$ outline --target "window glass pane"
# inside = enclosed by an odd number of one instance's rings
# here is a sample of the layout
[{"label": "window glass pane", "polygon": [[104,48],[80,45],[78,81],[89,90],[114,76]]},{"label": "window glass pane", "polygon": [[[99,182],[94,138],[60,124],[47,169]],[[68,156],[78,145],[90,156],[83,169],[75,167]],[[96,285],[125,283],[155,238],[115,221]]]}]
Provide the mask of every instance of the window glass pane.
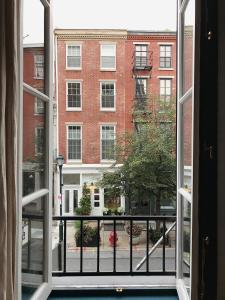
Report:
[{"label": "window glass pane", "polygon": [[78,190],[73,190],[73,213],[75,214],[76,213],[76,209],[78,206]]},{"label": "window glass pane", "polygon": [[183,243],[182,260],[183,280],[188,293],[190,292],[190,257],[191,253],[190,249],[191,239],[191,204],[184,198],[182,198],[183,221],[182,224],[182,231],[183,239],[182,237]]},{"label": "window glass pane", "polygon": [[80,182],[80,174],[63,174],[63,184],[66,185],[73,185],[78,184],[79,186]]},{"label": "window glass pane", "polygon": [[[24,0],[23,3],[23,58],[24,66],[23,70],[24,82],[35,88],[42,88],[44,92],[44,88],[44,40],[44,8],[40,0]],[[32,24],[32,26],[29,25]]]},{"label": "window glass pane", "polygon": [[[32,294],[39,286],[43,282],[44,262],[43,260],[44,256],[44,204],[45,198],[40,198],[33,201],[27,205],[23,207],[22,228],[22,283],[22,292]],[[34,287],[31,289],[28,287]]]},{"label": "window glass pane", "polygon": [[115,87],[114,83],[113,83],[107,82],[109,83],[102,83],[101,86],[101,94],[102,108],[114,108],[114,103]]},{"label": "window glass pane", "polygon": [[171,47],[172,49],[171,45],[162,45],[164,46],[160,46],[160,68],[171,68],[172,66]]},{"label": "window glass pane", "polygon": [[68,108],[80,108],[81,106],[81,83],[79,82],[68,82],[67,85],[67,104]]},{"label": "window glass pane", "polygon": [[80,68],[81,66],[81,47],[78,45],[68,45],[67,48],[67,67],[72,68]]},{"label": "window glass pane", "polygon": [[190,0],[185,11],[183,19],[184,26],[183,31],[183,94],[192,86],[192,82],[193,62],[193,37],[194,31],[193,33],[194,17],[194,1]]},{"label": "window glass pane", "polygon": [[64,206],[65,204],[64,208],[64,212],[66,213],[69,213],[69,208],[70,204],[69,206],[70,202],[70,191],[69,190],[65,190],[65,197],[64,202],[65,200],[64,204],[65,202]]},{"label": "window glass pane", "polygon": [[191,185],[192,179],[191,174],[192,176],[192,97],[190,97],[183,105],[183,174],[184,178],[183,182],[183,186],[190,194],[191,192],[192,187]]},{"label": "window glass pane", "polygon": [[168,108],[170,106],[172,93],[172,80],[170,79],[160,79],[160,112],[164,112],[166,108]]},{"label": "window glass pane", "polygon": [[81,127],[79,126],[68,126],[68,159],[73,160],[80,160],[81,158]]},{"label": "window glass pane", "polygon": [[115,59],[116,53],[116,46],[114,45],[101,45],[101,67],[104,68],[115,68],[116,58]]},{"label": "window glass pane", "polygon": [[45,102],[39,99],[39,102],[41,102],[42,114],[38,115],[35,112],[36,97],[24,91],[24,95],[23,116],[23,197],[33,192],[45,187],[45,136],[46,132],[45,127]]}]

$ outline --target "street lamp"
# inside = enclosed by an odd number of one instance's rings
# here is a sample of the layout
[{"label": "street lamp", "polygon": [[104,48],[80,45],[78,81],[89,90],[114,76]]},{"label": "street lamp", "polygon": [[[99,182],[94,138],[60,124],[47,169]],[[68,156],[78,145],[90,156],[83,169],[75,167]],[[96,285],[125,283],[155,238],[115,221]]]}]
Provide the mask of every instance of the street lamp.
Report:
[{"label": "street lamp", "polygon": [[[62,188],[63,184],[62,179],[62,169],[64,162],[64,157],[61,155],[59,155],[56,159],[58,167],[59,167],[60,185],[60,216],[62,216]],[[61,249],[63,238],[63,224],[62,220],[60,220],[59,227],[59,270],[63,269],[62,268],[62,256]]]}]

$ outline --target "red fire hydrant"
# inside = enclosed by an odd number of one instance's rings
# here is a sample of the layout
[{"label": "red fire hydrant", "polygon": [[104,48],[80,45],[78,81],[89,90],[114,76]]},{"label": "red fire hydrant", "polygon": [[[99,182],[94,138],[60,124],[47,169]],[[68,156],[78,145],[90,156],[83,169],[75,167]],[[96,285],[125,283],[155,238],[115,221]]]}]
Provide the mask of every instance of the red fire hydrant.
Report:
[{"label": "red fire hydrant", "polygon": [[114,241],[115,239],[115,244],[116,246],[118,239],[116,231],[115,233],[115,237],[114,235],[114,231],[112,231],[111,233],[110,231],[109,238],[109,243],[111,247],[114,247]]}]

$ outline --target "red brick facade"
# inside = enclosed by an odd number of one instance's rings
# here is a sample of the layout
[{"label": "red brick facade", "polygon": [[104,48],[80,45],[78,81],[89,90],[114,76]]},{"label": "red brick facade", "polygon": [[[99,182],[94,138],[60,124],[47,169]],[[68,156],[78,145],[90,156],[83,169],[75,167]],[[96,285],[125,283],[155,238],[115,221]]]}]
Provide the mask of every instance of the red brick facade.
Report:
[{"label": "red brick facade", "polygon": [[[135,93],[135,81],[134,76],[145,76],[149,77],[147,87],[149,96],[151,94],[151,104],[155,109],[159,96],[159,84],[160,78],[171,78],[172,82],[172,94],[175,98],[176,90],[176,37],[175,33],[148,33],[120,31],[98,31],[62,30],[56,30],[57,44],[57,59],[58,121],[59,143],[59,152],[67,159],[67,147],[66,124],[73,123],[77,123],[82,125],[82,163],[87,164],[100,164],[100,125],[110,123],[116,124],[116,135],[118,136],[128,130],[133,130],[133,119],[132,112]],[[113,112],[100,111],[100,80],[115,80],[116,86],[116,110]],[[66,80],[82,80],[82,111],[66,111]],[[134,60],[135,43],[146,43],[152,55],[152,70],[137,71],[135,75],[133,70]],[[101,71],[100,66],[100,46],[102,42],[116,43],[116,71]],[[66,70],[66,45],[73,42],[79,42],[82,46],[82,70]],[[172,65],[170,69],[159,69],[159,61],[160,45],[171,45],[172,53]]]}]

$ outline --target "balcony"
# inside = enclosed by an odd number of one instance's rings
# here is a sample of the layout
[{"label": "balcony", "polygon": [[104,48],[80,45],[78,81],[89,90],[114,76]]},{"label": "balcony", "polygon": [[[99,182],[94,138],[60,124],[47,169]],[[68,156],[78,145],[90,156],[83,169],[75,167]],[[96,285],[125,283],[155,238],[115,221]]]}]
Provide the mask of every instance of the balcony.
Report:
[{"label": "balcony", "polygon": [[133,71],[141,70],[144,71],[151,71],[153,66],[153,51],[141,50],[140,51],[136,50],[134,51],[133,60]]}]

